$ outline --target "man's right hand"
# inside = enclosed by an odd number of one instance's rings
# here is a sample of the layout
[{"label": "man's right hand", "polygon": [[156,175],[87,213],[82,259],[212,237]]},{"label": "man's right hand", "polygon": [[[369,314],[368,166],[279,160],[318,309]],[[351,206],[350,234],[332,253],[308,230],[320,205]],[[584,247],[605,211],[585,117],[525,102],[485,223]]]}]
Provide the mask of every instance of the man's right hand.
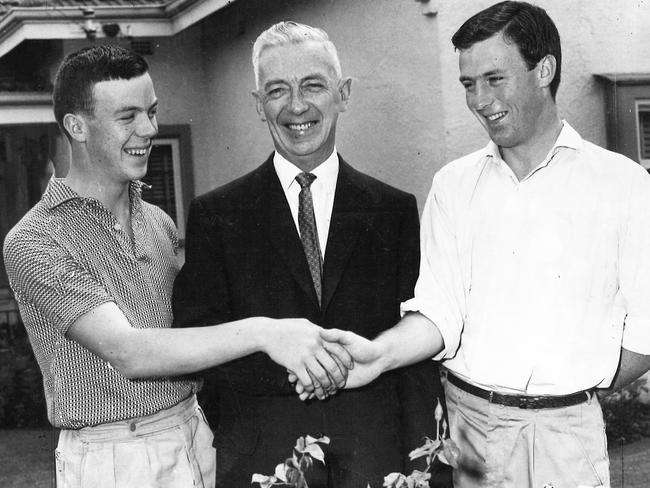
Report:
[{"label": "man's right hand", "polygon": [[275,362],[283,366],[290,371],[301,385],[302,391],[308,395],[312,395],[322,400],[337,390],[345,386],[349,371],[353,368],[354,362],[350,354],[339,343],[327,344],[321,337],[321,328],[304,319],[271,319],[269,326],[264,328],[263,336],[261,340],[261,348]]},{"label": "man's right hand", "polygon": [[[324,347],[329,350],[340,347],[350,355],[354,362],[354,369],[350,370],[345,385],[346,389],[361,387],[371,382],[383,372],[385,367],[382,361],[385,356],[383,346],[376,341],[371,341],[350,331],[344,331],[337,329],[321,329],[320,336],[325,342]],[[312,399],[314,395],[298,377],[289,373],[289,381],[296,382],[295,389],[301,400]]]}]

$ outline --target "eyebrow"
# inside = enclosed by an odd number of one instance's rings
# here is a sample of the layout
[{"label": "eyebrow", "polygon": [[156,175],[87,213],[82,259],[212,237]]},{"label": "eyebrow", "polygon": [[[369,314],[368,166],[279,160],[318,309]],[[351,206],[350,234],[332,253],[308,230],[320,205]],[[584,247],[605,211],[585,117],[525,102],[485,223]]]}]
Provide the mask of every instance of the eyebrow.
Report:
[{"label": "eyebrow", "polygon": [[[120,107],[115,110],[116,115],[117,114],[125,112],[138,111],[142,110],[143,109],[139,106],[132,105],[130,106],[126,106]],[[147,111],[147,112],[158,106],[158,100],[155,100],[149,107],[144,110]]]},{"label": "eyebrow", "polygon": [[273,79],[266,82],[263,87],[265,89],[273,85],[280,84],[286,84],[286,81],[285,81],[281,79]]},{"label": "eyebrow", "polygon": [[[327,77],[324,75],[316,73],[311,73],[306,75],[300,79],[300,83],[311,80],[327,80]],[[270,86],[277,84],[288,84],[287,80],[281,79],[272,79],[267,81],[264,85],[264,89],[266,89]]]},{"label": "eyebrow", "polygon": [[486,72],[476,77],[465,76],[461,76],[460,75],[459,80],[461,83],[465,81],[473,81],[477,79],[482,78],[488,77],[493,75],[502,74],[504,73],[504,70],[499,69],[495,69]]}]

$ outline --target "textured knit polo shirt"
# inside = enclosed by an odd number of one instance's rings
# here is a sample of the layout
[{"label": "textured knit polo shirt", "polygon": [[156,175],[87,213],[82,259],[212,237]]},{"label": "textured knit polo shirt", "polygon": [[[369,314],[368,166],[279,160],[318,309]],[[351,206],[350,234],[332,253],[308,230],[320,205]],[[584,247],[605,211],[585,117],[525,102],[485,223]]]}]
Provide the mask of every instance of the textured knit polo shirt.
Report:
[{"label": "textured knit polo shirt", "polygon": [[141,201],[142,182],[132,182],[129,187],[133,241],[111,212],[96,199],[82,198],[61,180],[53,177],[41,199],[8,234],[3,248],[6,270],[37,360],[42,372],[49,420],[56,427],[73,429],[148,415],[177,404],[198,389],[198,383],[187,377],[130,380],[123,376],[105,361],[66,336],[71,325],[82,315],[107,302],[115,302],[134,328],[155,328],[172,327],[171,297],[173,282],[178,270],[176,229],[170,217],[157,207]]}]

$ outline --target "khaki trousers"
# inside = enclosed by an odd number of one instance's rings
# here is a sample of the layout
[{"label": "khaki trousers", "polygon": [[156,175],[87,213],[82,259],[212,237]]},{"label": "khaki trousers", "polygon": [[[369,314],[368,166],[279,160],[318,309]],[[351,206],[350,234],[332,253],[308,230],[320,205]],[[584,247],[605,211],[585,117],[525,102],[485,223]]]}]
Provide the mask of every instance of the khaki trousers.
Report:
[{"label": "khaki trousers", "polygon": [[214,488],[216,461],[215,451],[212,445],[213,435],[196,400],[197,396],[193,395],[175,406],[149,416],[74,430],[61,430],[56,452],[57,488],[182,488],[189,487]]},{"label": "khaki trousers", "polygon": [[593,394],[590,399],[579,405],[549,409],[523,409],[494,404],[466,392],[447,382],[445,388],[451,438],[457,443],[461,451],[459,470],[454,470],[454,488],[566,488],[609,487],[609,462],[603,416],[597,397]]}]

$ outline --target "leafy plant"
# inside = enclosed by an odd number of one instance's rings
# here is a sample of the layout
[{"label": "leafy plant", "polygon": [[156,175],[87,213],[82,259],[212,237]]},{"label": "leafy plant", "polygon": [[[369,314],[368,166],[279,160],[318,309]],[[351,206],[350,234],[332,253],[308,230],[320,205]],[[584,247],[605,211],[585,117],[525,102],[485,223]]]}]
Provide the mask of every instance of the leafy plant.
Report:
[{"label": "leafy plant", "polygon": [[42,427],[48,425],[41,373],[35,359],[24,327],[17,314],[0,313],[0,393],[0,428]]},{"label": "leafy plant", "polygon": [[[431,467],[436,459],[454,468],[458,466],[457,462],[460,455],[460,450],[452,439],[446,437],[447,433],[447,424],[443,417],[443,410],[439,400],[433,414],[436,420],[436,436],[435,440],[425,437],[423,445],[413,450],[409,455],[410,460],[425,457],[426,465],[425,471],[415,470],[408,476],[401,473],[391,473],[384,478],[383,488],[429,488],[430,472]],[[314,438],[308,435],[304,437],[299,437],[293,449],[293,455],[282,463],[277,465],[274,474],[269,476],[258,474],[253,474],[251,483],[258,483],[261,488],[268,488],[274,486],[288,486],[294,488],[308,488],[308,484],[305,476],[308,469],[312,466],[315,459],[325,464],[324,454],[318,443],[329,444],[329,437]]]},{"label": "leafy plant", "polygon": [[617,446],[634,442],[644,437],[650,437],[650,404],[648,404],[648,392],[645,380],[636,382],[619,392],[614,393],[601,401],[606,427],[608,442],[609,446]]},{"label": "leafy plant", "polygon": [[315,459],[325,464],[324,454],[318,443],[329,444],[329,438],[325,436],[317,438],[307,435],[308,436],[298,438],[296,444],[293,449],[292,457],[286,459],[284,463],[279,464],[276,466],[274,475],[267,476],[259,474],[254,474],[250,483],[259,483],[261,488],[268,488],[272,486],[283,485],[295,488],[309,488],[305,476],[306,471],[313,465],[313,460]]},{"label": "leafy plant", "polygon": [[436,458],[440,461],[450,466],[454,469],[458,467],[458,459],[460,455],[460,450],[452,439],[447,437],[447,425],[446,421],[443,417],[443,410],[439,400],[438,401],[434,414],[436,421],[436,439],[433,440],[428,437],[424,437],[424,444],[410,452],[409,457],[411,461],[418,458],[425,457],[426,463],[425,471],[413,470],[411,474],[407,476],[401,473],[391,473],[385,477],[383,486],[389,488],[429,488],[430,472],[431,467]]}]

